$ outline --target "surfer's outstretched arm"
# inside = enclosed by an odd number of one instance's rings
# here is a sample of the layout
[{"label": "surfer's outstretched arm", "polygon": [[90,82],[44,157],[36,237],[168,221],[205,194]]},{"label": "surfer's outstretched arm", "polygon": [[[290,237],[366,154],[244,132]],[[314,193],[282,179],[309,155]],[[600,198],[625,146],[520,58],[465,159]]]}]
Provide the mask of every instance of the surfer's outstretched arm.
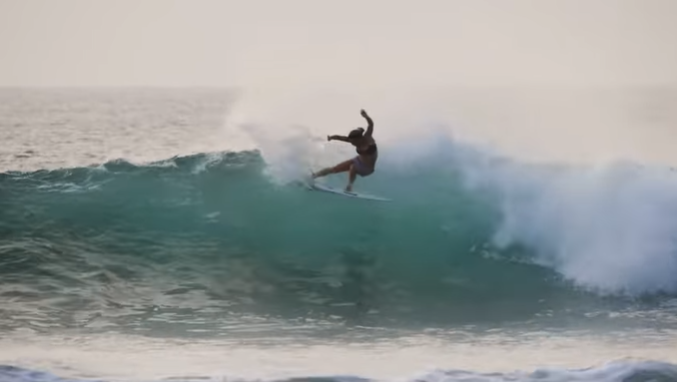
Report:
[{"label": "surfer's outstretched arm", "polygon": [[336,135],[332,135],[327,137],[328,141],[335,140],[346,142],[350,142],[350,141],[347,137],[343,136]]},{"label": "surfer's outstretched arm", "polygon": [[365,110],[361,110],[361,115],[367,120],[368,124],[367,130],[366,131],[365,136],[371,136],[373,132],[373,129],[374,125],[373,121],[368,115]]}]

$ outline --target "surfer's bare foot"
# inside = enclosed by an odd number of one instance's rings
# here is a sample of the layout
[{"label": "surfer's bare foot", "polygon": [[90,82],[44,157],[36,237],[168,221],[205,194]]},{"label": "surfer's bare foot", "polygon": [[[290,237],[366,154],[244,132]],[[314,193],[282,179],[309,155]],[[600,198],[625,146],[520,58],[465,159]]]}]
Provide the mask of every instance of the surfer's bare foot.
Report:
[{"label": "surfer's bare foot", "polygon": [[348,192],[352,192],[352,184],[350,184],[346,186],[345,191]]}]

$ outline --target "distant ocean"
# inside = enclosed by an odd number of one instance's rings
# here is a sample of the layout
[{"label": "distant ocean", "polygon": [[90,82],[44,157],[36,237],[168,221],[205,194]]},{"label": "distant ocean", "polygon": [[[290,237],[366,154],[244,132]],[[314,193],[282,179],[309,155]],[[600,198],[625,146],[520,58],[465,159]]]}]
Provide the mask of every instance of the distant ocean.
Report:
[{"label": "distant ocean", "polygon": [[[425,153],[405,162],[384,153],[376,174],[355,184],[362,191],[395,199],[389,203],[363,201],[306,190],[294,184],[306,167],[271,160],[259,149],[232,149],[218,134],[233,100],[229,92],[212,90],[47,90],[3,89],[0,98],[0,381],[418,381],[424,382],[479,381],[677,381],[677,174],[668,167],[622,164],[599,167],[527,164],[508,157],[495,157],[473,146],[436,138]],[[325,179],[330,185],[343,186],[345,175]]]}]

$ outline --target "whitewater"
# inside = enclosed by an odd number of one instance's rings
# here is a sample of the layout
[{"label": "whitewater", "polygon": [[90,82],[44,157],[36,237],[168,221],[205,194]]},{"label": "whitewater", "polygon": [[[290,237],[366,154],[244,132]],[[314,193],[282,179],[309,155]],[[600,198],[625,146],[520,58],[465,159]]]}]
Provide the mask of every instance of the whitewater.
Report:
[{"label": "whitewater", "polygon": [[[0,381],[201,381],[205,380],[324,381],[677,381],[677,173],[668,165],[621,161],[601,165],[530,161],[460,139],[436,125],[408,126],[414,136],[378,141],[381,153],[376,175],[356,181],[355,189],[395,200],[390,203],[378,203],[309,191],[295,183],[309,171],[352,155],[350,148],[327,143],[322,134],[306,126],[275,126],[238,120],[236,97],[228,90],[53,90],[2,89],[0,101]],[[343,175],[322,180],[338,188],[346,182]],[[374,113],[376,139],[385,126]],[[353,123],[361,123],[358,108]]]}]

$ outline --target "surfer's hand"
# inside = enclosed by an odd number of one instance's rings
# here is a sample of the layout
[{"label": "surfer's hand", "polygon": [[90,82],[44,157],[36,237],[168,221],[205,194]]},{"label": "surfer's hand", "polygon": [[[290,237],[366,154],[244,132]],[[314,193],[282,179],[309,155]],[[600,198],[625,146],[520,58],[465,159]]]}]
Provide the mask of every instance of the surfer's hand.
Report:
[{"label": "surfer's hand", "polygon": [[361,111],[361,116],[365,117],[366,118],[367,118],[367,114],[365,110],[363,108]]},{"label": "surfer's hand", "polygon": [[328,135],[327,138],[328,141],[331,141],[333,137]]}]

